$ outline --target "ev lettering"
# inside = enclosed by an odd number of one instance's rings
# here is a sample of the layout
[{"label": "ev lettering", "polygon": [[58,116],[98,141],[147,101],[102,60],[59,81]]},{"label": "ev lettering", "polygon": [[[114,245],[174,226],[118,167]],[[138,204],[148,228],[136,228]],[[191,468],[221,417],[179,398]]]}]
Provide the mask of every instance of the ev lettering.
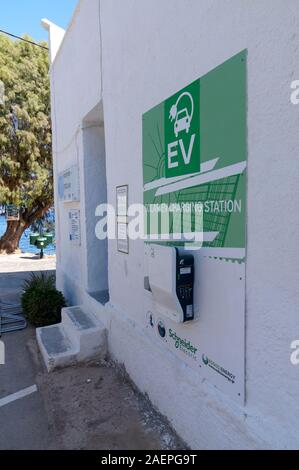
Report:
[{"label": "ev lettering", "polygon": [[168,145],[168,168],[175,168],[179,166],[179,163],[177,159],[178,155],[178,149],[177,151],[178,146],[179,146],[183,160],[183,161],[185,165],[189,165],[191,160],[192,152],[194,146],[194,142],[197,135],[193,134],[190,141],[189,146],[187,150],[185,149],[185,145],[182,139],[178,141],[173,142]]},{"label": "ev lettering", "polygon": [[165,112],[164,116],[166,160],[165,171],[166,178],[175,177],[183,175],[190,175],[200,171],[200,135],[199,120],[200,98],[199,94],[200,88],[200,81],[198,80],[165,101]]}]

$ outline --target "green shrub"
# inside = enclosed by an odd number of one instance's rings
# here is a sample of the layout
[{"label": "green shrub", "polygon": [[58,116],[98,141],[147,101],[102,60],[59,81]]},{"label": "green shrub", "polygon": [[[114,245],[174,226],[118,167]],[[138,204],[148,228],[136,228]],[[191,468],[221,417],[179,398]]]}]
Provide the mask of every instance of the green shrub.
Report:
[{"label": "green shrub", "polygon": [[38,274],[32,273],[30,279],[25,281],[23,286],[24,292],[21,299],[23,311],[32,325],[38,327],[46,326],[58,323],[61,321],[61,309],[66,306],[66,302],[62,293],[57,290],[55,286],[55,275],[47,275],[44,273]]}]

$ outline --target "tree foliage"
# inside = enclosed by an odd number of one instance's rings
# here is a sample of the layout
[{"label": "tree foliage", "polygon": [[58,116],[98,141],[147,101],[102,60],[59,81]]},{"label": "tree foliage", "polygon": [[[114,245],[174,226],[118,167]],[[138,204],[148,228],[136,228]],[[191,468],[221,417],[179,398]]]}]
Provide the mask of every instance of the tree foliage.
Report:
[{"label": "tree foliage", "polygon": [[5,89],[4,106],[0,106],[0,201],[23,206],[29,210],[34,209],[36,204],[51,201],[53,192],[52,181],[51,136],[50,109],[50,96],[48,72],[48,54],[46,50],[30,45],[21,41],[13,41],[0,34],[0,79],[4,84]]},{"label": "tree foliage", "polygon": [[44,214],[53,203],[53,181],[51,139],[50,102],[50,89],[48,71],[48,51],[19,40],[14,41],[0,33],[0,80],[4,85],[4,104],[0,105],[0,204],[15,204],[21,208],[21,218],[25,228],[33,221]]}]

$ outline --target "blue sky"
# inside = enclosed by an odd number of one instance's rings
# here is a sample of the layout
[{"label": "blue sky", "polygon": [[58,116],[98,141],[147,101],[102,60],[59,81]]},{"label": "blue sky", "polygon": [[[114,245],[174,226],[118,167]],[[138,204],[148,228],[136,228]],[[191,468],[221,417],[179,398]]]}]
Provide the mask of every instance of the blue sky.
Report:
[{"label": "blue sky", "polygon": [[46,18],[64,28],[66,28],[71,18],[77,3],[77,0],[0,0],[0,29],[7,31],[16,35],[21,36],[26,33],[38,41],[41,40],[47,40],[47,32],[41,27],[40,22],[41,18]]}]

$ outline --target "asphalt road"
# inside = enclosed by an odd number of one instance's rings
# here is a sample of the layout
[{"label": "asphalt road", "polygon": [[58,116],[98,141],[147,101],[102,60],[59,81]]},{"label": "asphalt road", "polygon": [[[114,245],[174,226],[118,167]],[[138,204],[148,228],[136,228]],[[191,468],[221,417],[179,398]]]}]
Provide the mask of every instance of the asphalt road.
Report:
[{"label": "asphalt road", "polygon": [[[47,415],[41,395],[38,391],[24,397],[3,405],[3,399],[24,390],[36,384],[36,378],[41,369],[41,363],[35,360],[28,347],[29,343],[35,341],[35,330],[29,327],[25,330],[3,334],[0,340],[5,344],[5,365],[0,365],[0,450],[29,450],[55,448],[55,438],[49,427]],[[24,279],[29,277],[31,271],[53,269],[54,264],[49,264],[49,261],[35,263],[34,259],[30,260],[22,255],[15,255],[11,257],[0,255],[0,299],[9,302],[14,303],[19,301],[22,290]],[[17,272],[13,272],[15,268]]]},{"label": "asphalt road", "polygon": [[[0,450],[42,450],[55,447],[54,437],[48,425],[48,419],[43,400],[38,390],[27,396],[0,407]],[[32,329],[28,328],[23,331],[5,334],[1,338],[5,345],[6,361],[5,365],[0,365],[0,405],[2,398],[23,390],[36,384],[36,376],[38,372],[38,364],[34,363],[33,358],[27,346],[28,341],[34,338],[36,332]]]}]

